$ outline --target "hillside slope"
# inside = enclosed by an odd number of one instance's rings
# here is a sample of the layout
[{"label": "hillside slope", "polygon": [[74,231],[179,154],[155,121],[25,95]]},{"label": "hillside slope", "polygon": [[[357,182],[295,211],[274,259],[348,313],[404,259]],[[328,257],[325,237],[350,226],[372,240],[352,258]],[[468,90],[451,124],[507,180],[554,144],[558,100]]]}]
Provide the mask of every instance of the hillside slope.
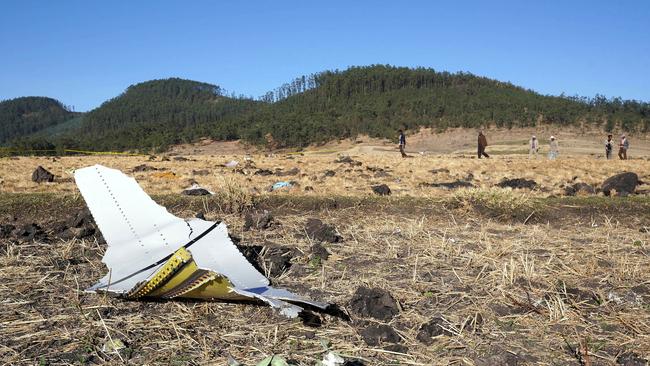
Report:
[{"label": "hillside slope", "polygon": [[0,144],[4,144],[12,140],[30,135],[65,122],[80,114],[69,111],[60,101],[51,98],[43,97],[21,97],[0,102]]},{"label": "hillside slope", "polygon": [[104,103],[98,108],[89,112],[84,118],[78,131],[81,144],[94,149],[163,148],[172,144],[191,141],[203,136],[210,136],[217,139],[230,140],[239,138],[238,129],[234,122],[236,117],[255,107],[258,102],[251,100],[226,97],[218,86],[194,81],[172,78],[173,79],[154,80],[130,86],[123,94]]}]

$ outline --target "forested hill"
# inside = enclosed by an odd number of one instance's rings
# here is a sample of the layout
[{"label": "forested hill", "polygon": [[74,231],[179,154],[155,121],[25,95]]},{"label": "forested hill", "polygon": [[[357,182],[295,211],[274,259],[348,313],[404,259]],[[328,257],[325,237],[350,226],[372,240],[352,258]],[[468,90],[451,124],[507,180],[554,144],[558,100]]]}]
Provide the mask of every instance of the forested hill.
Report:
[{"label": "forested hill", "polygon": [[[176,78],[150,81],[131,86],[123,93],[61,129],[45,143],[40,139],[37,146],[80,147],[95,150],[139,150],[164,149],[173,144],[194,141],[202,137],[224,140],[243,139],[251,143],[273,147],[297,147],[365,134],[375,137],[395,138],[397,128],[412,130],[422,126],[442,130],[449,127],[520,127],[550,124],[559,126],[580,125],[595,129],[649,132],[650,128],[650,104],[599,96],[588,98],[543,95],[511,84],[465,73],[438,72],[424,68],[408,68],[377,65],[365,67],[353,67],[343,71],[327,71],[298,78],[256,100],[230,97],[216,85]],[[13,120],[8,123],[0,117],[3,124],[17,130]],[[20,147],[29,148],[30,140],[23,140]],[[3,131],[8,137],[20,135],[20,131],[10,135]],[[28,113],[21,113],[22,118],[30,118]]]},{"label": "forested hill", "polygon": [[533,126],[540,123],[557,125],[586,124],[610,130],[616,127],[629,131],[650,129],[650,106],[646,103],[597,96],[593,99],[557,96],[545,96],[511,84],[463,73],[436,72],[431,69],[420,68],[414,69],[385,66],[354,67],[344,71],[325,72],[297,79],[262,98],[268,102],[255,113],[247,117],[242,134],[245,139],[259,143],[270,141],[279,146],[297,146],[365,134],[375,137],[394,137],[398,128],[412,129],[421,126],[443,129],[450,127],[471,127],[487,126],[516,127]]},{"label": "forested hill", "polygon": [[259,102],[248,99],[225,97],[220,87],[210,84],[175,78],[170,79],[154,80],[130,86],[123,94],[104,103],[98,108],[87,113],[81,125],[78,141],[85,147],[97,149],[144,149],[165,147],[174,144],[192,141],[204,136],[212,136],[217,139],[230,140],[240,137],[235,133],[239,127],[235,125],[237,118],[253,109]]},{"label": "forested hill", "polygon": [[35,133],[42,130],[62,123],[73,118],[76,114],[68,109],[60,102],[54,99],[45,97],[22,97],[0,102],[0,144],[3,144],[11,140]]}]

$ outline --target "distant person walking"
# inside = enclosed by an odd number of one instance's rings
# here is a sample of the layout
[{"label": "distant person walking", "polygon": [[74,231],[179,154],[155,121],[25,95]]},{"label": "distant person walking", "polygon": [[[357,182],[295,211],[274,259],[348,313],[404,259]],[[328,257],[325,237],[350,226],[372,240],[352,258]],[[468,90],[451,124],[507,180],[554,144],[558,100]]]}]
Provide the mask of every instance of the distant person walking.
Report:
[{"label": "distant person walking", "polygon": [[400,129],[399,132],[399,149],[402,157],[405,158],[408,156],[405,152],[406,142],[405,134],[404,134],[403,130]]},{"label": "distant person walking", "polygon": [[559,148],[558,143],[554,136],[550,136],[550,142],[549,147],[550,147],[548,156],[550,161],[551,160],[555,160],[559,154]]},{"label": "distant person walking", "polygon": [[529,158],[533,157],[533,155],[536,160],[537,158],[539,147],[539,143],[535,135],[534,134],[529,142]]},{"label": "distant person walking", "polygon": [[621,139],[619,145],[619,150],[618,155],[621,160],[627,160],[627,151],[629,148],[629,142],[625,135],[621,135]]},{"label": "distant person walking", "polygon": [[607,139],[605,143],[605,149],[606,159],[610,161],[613,149],[613,147],[612,134],[608,134],[607,137]]},{"label": "distant person walking", "polygon": [[478,135],[478,158],[481,159],[483,155],[484,156],[489,159],[489,155],[485,152],[485,150],[488,145],[486,137],[481,130]]}]

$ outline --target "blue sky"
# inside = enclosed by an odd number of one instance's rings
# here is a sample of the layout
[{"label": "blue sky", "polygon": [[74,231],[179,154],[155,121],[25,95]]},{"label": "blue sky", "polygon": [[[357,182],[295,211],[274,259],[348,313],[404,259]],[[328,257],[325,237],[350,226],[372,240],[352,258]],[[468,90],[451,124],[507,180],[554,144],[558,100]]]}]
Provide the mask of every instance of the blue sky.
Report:
[{"label": "blue sky", "polygon": [[3,0],[0,6],[0,100],[29,95],[52,96],[80,111],[89,110],[116,96],[131,84],[156,78],[179,77],[212,83],[239,94],[258,96],[298,76],[327,69],[343,69],[352,65],[384,64],[431,67],[440,71],[466,71],[527,87],[542,93],[592,96],[597,94],[650,101],[650,0],[627,1],[514,1],[280,1],[93,1]]}]

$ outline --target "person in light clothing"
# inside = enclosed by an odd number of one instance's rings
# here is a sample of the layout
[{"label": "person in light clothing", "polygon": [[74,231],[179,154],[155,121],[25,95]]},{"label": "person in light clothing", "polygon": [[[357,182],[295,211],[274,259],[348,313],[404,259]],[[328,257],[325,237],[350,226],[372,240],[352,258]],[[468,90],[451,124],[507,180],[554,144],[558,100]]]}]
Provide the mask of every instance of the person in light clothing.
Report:
[{"label": "person in light clothing", "polygon": [[558,143],[554,136],[550,136],[550,144],[549,155],[548,153],[549,160],[555,160],[559,154],[559,148]]},{"label": "person in light clothing", "polygon": [[629,148],[629,142],[625,135],[621,135],[621,139],[619,145],[619,151],[618,155],[621,160],[627,160],[627,151]]}]

